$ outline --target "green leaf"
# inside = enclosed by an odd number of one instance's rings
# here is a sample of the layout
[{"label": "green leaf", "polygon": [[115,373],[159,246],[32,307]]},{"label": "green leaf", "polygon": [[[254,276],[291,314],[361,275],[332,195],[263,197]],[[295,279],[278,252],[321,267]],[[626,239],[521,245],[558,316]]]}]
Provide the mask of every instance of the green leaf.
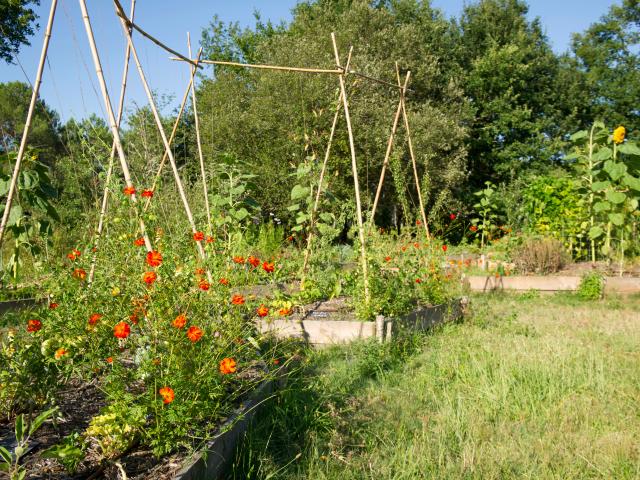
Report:
[{"label": "green leaf", "polygon": [[300,209],[300,204],[295,204],[288,207],[287,208],[288,211],[296,211]]},{"label": "green leaf", "polygon": [[324,212],[319,214],[319,216],[321,220],[327,223],[329,223],[333,222],[334,218],[334,216],[330,213]]},{"label": "green leaf", "polygon": [[626,196],[624,193],[615,191],[607,191],[606,194],[606,198],[612,203],[617,205],[623,203],[626,198]]},{"label": "green leaf", "polygon": [[629,155],[633,155],[640,156],[640,147],[638,147],[638,145],[633,142],[626,142],[622,144],[621,144],[617,147],[618,151],[624,154]]},{"label": "green leaf", "polygon": [[598,162],[611,158],[613,154],[611,149],[607,147],[602,147],[595,153],[594,153],[592,157],[593,161]]},{"label": "green leaf", "polygon": [[590,239],[595,239],[602,235],[604,233],[602,228],[598,226],[595,226],[590,229],[588,234]]},{"label": "green leaf", "polygon": [[3,196],[7,194],[9,190],[10,181],[8,180],[4,180],[0,179],[0,196]]},{"label": "green leaf", "polygon": [[615,226],[620,226],[624,224],[624,215],[621,213],[611,213],[607,215],[609,219]]},{"label": "green leaf", "polygon": [[241,221],[245,219],[249,214],[249,213],[245,208],[241,208],[233,212],[233,217],[234,216],[236,220]]},{"label": "green leaf", "polygon": [[303,226],[299,225],[297,225],[295,226],[291,229],[293,232],[299,232],[303,230]]},{"label": "green leaf", "polygon": [[5,447],[1,446],[0,447],[0,456],[5,463],[10,465],[12,462],[12,458],[10,453]]},{"label": "green leaf", "polygon": [[612,180],[616,181],[623,177],[626,172],[627,172],[627,168],[625,164],[609,160],[605,162],[603,169],[608,173]]},{"label": "green leaf", "polygon": [[231,194],[235,196],[238,196],[245,192],[246,188],[245,185],[239,185],[237,186],[231,190]]},{"label": "green leaf", "polygon": [[7,225],[8,227],[16,225],[19,223],[23,216],[23,211],[20,205],[16,205],[14,204],[11,209],[8,220]]},{"label": "green leaf", "polygon": [[575,142],[577,140],[585,138],[588,136],[588,132],[585,130],[581,130],[571,135],[570,139]]},{"label": "green leaf", "polygon": [[306,197],[309,194],[310,190],[308,187],[304,187],[298,184],[293,187],[293,188],[291,192],[291,200],[295,200]]},{"label": "green leaf", "polygon": [[21,444],[24,439],[24,415],[22,414],[16,418],[15,425],[15,434],[17,442]]},{"label": "green leaf", "polygon": [[624,178],[623,181],[624,184],[634,190],[639,191],[640,191],[640,179],[627,174]]},{"label": "green leaf", "polygon": [[602,202],[596,202],[594,205],[594,211],[599,213],[600,212],[607,211],[611,209],[611,205],[610,203],[605,201],[600,201]]},{"label": "green leaf", "polygon": [[29,428],[29,436],[33,435],[42,425],[45,421],[55,414],[58,409],[55,407],[44,412],[37,416],[36,418],[32,423]]},{"label": "green leaf", "polygon": [[591,187],[593,191],[600,191],[604,190],[610,186],[611,182],[607,180],[603,181],[594,182]]}]

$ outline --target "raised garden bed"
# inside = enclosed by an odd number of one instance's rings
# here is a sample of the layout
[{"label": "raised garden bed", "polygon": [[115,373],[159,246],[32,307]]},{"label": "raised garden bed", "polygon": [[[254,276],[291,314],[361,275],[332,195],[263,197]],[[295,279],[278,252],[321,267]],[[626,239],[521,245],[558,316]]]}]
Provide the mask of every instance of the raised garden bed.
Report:
[{"label": "raised garden bed", "polygon": [[462,316],[466,300],[462,299],[453,300],[446,304],[420,307],[408,314],[395,318],[377,317],[375,322],[358,321],[344,296],[332,299],[316,302],[301,308],[299,312],[285,319],[279,319],[259,320],[258,329],[263,333],[272,333],[279,337],[287,337],[298,338],[309,344],[319,346],[345,343],[359,339],[376,338],[380,341],[389,341],[399,329],[404,328],[419,331],[424,331],[438,324],[458,319]]},{"label": "raised garden bed", "polygon": [[10,312],[19,311],[28,309],[39,306],[45,303],[47,301],[43,299],[33,298],[24,298],[22,299],[8,300],[4,301],[0,301],[0,315]]},{"label": "raised garden bed", "polygon": [[[525,291],[533,290],[550,293],[564,291],[577,291],[579,287],[582,277],[578,276],[499,276],[492,275],[488,276],[468,276],[465,280],[472,291],[485,292],[501,291],[502,290]],[[632,277],[605,277],[605,286],[604,290],[605,294],[610,293],[630,294],[640,292],[640,278]]]}]

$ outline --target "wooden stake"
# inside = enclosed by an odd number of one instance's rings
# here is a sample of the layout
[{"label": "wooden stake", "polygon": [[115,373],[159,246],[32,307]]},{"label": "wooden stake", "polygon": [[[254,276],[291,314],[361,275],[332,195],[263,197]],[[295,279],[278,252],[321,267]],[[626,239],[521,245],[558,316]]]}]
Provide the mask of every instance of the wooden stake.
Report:
[{"label": "wooden stake", "polygon": [[[196,98],[195,85],[193,81],[191,82],[191,90],[192,102],[195,125],[197,145],[198,152],[201,170],[204,198],[207,217],[208,233],[211,234],[212,222],[209,201],[208,195],[207,178],[204,163],[200,132]],[[191,44],[189,32],[187,35],[188,39],[188,49],[189,57],[191,57]],[[192,77],[195,75],[196,67],[192,67],[191,71]],[[198,58],[200,58],[202,51],[201,47],[198,54]]]},{"label": "wooden stake", "polygon": [[[133,187],[131,177],[116,121],[106,85],[100,60],[85,0],[79,0],[79,4],[81,9],[83,20],[93,59],[102,95],[104,100],[110,126],[118,154],[121,166],[127,187]],[[152,251],[153,247],[148,237],[143,219],[139,218],[140,227],[147,251]],[[134,204],[138,203],[136,194],[132,194],[131,199]]]},{"label": "wooden stake", "polygon": [[[121,18],[123,30],[131,49],[132,54],[151,109],[159,132],[161,137],[172,168],[177,188],[183,204],[185,212],[193,233],[197,233],[197,228],[180,178],[174,156],[164,130],[161,119],[156,106],[154,98],[147,81],[134,44],[126,22]],[[201,241],[196,242],[198,252],[202,260],[206,260],[206,255],[203,247]],[[212,281],[211,274],[207,269],[207,275],[210,283]]]},{"label": "wooden stake", "polygon": [[[343,73],[343,69],[326,69],[310,68],[298,67],[278,66],[262,64],[249,64],[237,62],[210,60],[200,60],[199,64],[219,65],[246,68],[261,69],[278,71],[306,73],[323,74],[334,74],[339,75]],[[183,58],[170,57],[171,60],[178,61],[184,61]],[[189,63],[194,63],[191,59]]]},{"label": "wooden stake", "polygon": [[[356,157],[353,133],[352,129],[345,83],[345,74],[343,73],[339,78],[341,94],[342,94],[343,104],[348,133],[352,164],[352,171],[353,175],[356,204],[356,210],[360,243],[362,269],[363,273],[365,300],[367,306],[370,302],[368,268],[366,254],[365,238],[362,214]],[[331,38],[337,67],[340,66],[340,61],[339,54],[334,32],[331,32]]]},{"label": "wooden stake", "polygon": [[[406,107],[404,89],[401,92],[401,102],[403,117],[409,150],[412,163],[419,203],[422,219],[427,239],[431,238],[427,222],[422,196],[417,168],[417,165],[413,148],[410,129]],[[400,85],[400,79],[399,68],[396,62],[396,71],[398,84]]]},{"label": "wooden stake", "polygon": [[[375,216],[384,180],[392,149],[397,128],[402,111],[402,100],[399,100],[390,136],[388,140],[387,147],[383,163],[379,181],[373,204],[370,222],[370,228],[375,227]],[[405,88],[408,84],[410,76],[410,72],[407,72],[403,88]]]},{"label": "wooden stake", "polygon": [[17,186],[18,177],[25,151],[30,130],[35,107],[39,94],[44,66],[47,55],[54,20],[57,6],[57,0],[52,0],[39,63],[35,80],[33,87],[32,94],[23,132],[10,183],[4,210],[2,218],[0,222],[0,249],[3,243],[4,233],[8,220]]},{"label": "wooden stake", "polygon": [[[111,150],[103,194],[98,224],[93,244],[94,249],[92,259],[88,280],[88,285],[92,284],[94,276],[97,259],[97,251],[104,227],[104,221],[106,214],[108,204],[109,190],[110,183],[113,170],[116,151],[116,144],[114,140]],[[128,44],[126,49],[118,109],[116,121],[118,128],[120,127],[124,108],[124,103],[127,83],[130,55],[130,49]],[[130,18],[134,19],[136,0],[131,0]]]},{"label": "wooden stake", "polygon": [[[320,173],[317,192],[311,214],[309,231],[307,237],[307,244],[303,264],[300,285],[302,290],[305,280],[312,248],[313,229],[315,221],[315,216],[317,212],[322,191],[323,180],[330,155],[332,144],[336,129],[342,103],[342,92],[340,92],[332,125],[322,168]],[[351,47],[349,53],[347,61],[347,70],[350,63],[353,47]]]},{"label": "wooden stake", "polygon": [[[191,88],[195,80],[195,68],[191,73],[190,81],[184,94],[169,140],[169,144],[172,144],[178,129],[184,110],[191,91]],[[155,191],[163,169],[168,157],[167,151],[165,150],[158,168],[153,180],[151,189]],[[148,198],[145,203],[143,211],[146,212],[151,202],[151,198]],[[199,51],[197,59],[199,60],[202,50]]]}]

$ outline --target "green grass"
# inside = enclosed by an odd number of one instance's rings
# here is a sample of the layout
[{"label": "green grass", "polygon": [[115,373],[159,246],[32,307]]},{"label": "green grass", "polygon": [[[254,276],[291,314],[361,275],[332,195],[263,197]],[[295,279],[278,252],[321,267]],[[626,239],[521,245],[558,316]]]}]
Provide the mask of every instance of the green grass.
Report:
[{"label": "green grass", "polygon": [[330,479],[499,478],[640,478],[640,301],[640,297],[618,298],[586,303],[571,295],[545,296],[519,295],[473,297],[473,315],[463,323],[446,326],[421,339],[414,338],[393,347],[364,344],[312,353],[283,390],[267,407],[256,427],[250,432],[236,460],[234,478]]}]

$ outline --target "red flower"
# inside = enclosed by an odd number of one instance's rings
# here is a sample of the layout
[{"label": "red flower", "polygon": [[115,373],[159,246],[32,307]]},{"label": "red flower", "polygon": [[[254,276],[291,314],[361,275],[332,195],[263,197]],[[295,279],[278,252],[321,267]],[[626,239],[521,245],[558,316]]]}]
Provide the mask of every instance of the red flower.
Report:
[{"label": "red flower", "polygon": [[205,270],[202,268],[196,268],[194,272],[196,276],[201,276],[205,274]]},{"label": "red flower", "polygon": [[391,256],[386,256],[384,260],[386,261],[384,262],[389,262],[393,259],[392,258]]},{"label": "red flower", "polygon": [[136,313],[134,313],[129,316],[129,321],[135,325],[137,325],[139,321],[138,317]]},{"label": "red flower", "polygon": [[74,261],[81,256],[81,251],[74,249],[73,248],[71,252],[67,254],[67,258],[72,261]]},{"label": "red flower", "polygon": [[180,329],[184,327],[186,325],[186,321],[187,321],[186,317],[184,314],[180,314],[173,320],[172,325],[176,328]]},{"label": "red flower", "polygon": [[195,326],[192,326],[188,329],[186,334],[190,341],[194,343],[200,340],[202,337],[204,333],[199,327]]},{"label": "red flower", "polygon": [[456,219],[456,217],[457,219],[456,214],[452,213],[449,216],[450,220],[452,220],[452,221]]},{"label": "red flower", "polygon": [[278,313],[279,313],[280,316],[288,316],[292,314],[292,309],[288,308],[281,308]]},{"label": "red flower", "polygon": [[198,231],[194,233],[193,234],[193,239],[198,242],[204,240],[204,233],[199,231]]},{"label": "red flower", "polygon": [[215,241],[214,237],[210,236],[207,236],[206,239],[206,243],[213,243]]},{"label": "red flower", "polygon": [[287,237],[287,241],[290,242],[292,242],[294,240],[294,236],[292,235],[291,235]]},{"label": "red flower", "polygon": [[229,284],[229,280],[226,278],[220,278],[219,280],[219,284],[221,285],[228,286]]},{"label": "red flower", "polygon": [[102,317],[102,315],[98,313],[93,313],[89,318],[89,322],[88,320],[89,325],[95,325]]},{"label": "red flower", "polygon": [[86,271],[80,268],[73,270],[73,277],[78,279],[80,280],[84,280],[86,277]]},{"label": "red flower", "polygon": [[160,266],[163,260],[162,255],[158,252],[154,250],[149,252],[148,252],[146,256],[146,262],[149,266],[154,267]]},{"label": "red flower", "polygon": [[62,348],[57,349],[54,355],[55,359],[59,359],[63,357],[64,355],[68,354],[68,352],[64,347],[60,347]]},{"label": "red flower", "polygon": [[134,245],[140,247],[145,245],[145,241],[143,237],[139,237],[141,238],[138,238],[134,241]]},{"label": "red flower", "polygon": [[417,219],[419,220],[416,220],[416,225],[419,226],[422,224],[421,220]]},{"label": "red flower", "polygon": [[233,262],[239,264],[243,264],[245,261],[244,257],[240,256],[234,256],[233,258]]},{"label": "red flower", "polygon": [[150,286],[151,285],[157,280],[157,276],[156,272],[153,271],[149,271],[144,273],[142,278],[144,283],[145,283]]},{"label": "red flower", "polygon": [[41,330],[42,326],[42,322],[40,320],[34,319],[29,319],[27,325],[27,331],[32,333]]},{"label": "red flower", "polygon": [[152,190],[144,189],[141,195],[144,198],[152,198],[154,194],[154,191]]},{"label": "red flower", "polygon": [[406,246],[402,246],[401,248],[402,252],[406,252],[407,247]]},{"label": "red flower", "polygon": [[54,309],[58,308],[59,304],[54,302],[53,302],[49,304],[49,309]]},{"label": "red flower", "polygon": [[475,232],[478,230],[478,227],[474,225],[473,225],[471,226],[470,227],[470,231]]},{"label": "red flower", "polygon": [[107,357],[105,360],[107,363],[112,364],[113,362],[113,357]]},{"label": "red flower", "polygon": [[442,245],[442,248],[443,252],[446,252],[448,248],[447,245]]},{"label": "red flower", "polygon": [[262,264],[262,268],[265,272],[270,273],[274,271],[274,263],[271,263],[265,262]]},{"label": "red flower", "polygon": [[131,330],[129,325],[125,322],[120,322],[114,326],[114,335],[116,338],[123,339],[127,338],[130,334]]},{"label": "red flower", "polygon": [[253,266],[254,268],[259,266],[260,264],[260,260],[257,258],[253,256],[249,256],[247,260],[247,262]]},{"label": "red flower", "polygon": [[232,296],[231,303],[234,305],[242,305],[245,303],[245,299],[242,295],[236,294]]},{"label": "red flower", "polygon": [[418,284],[422,283],[422,280],[419,278],[418,277],[415,281],[416,284]]},{"label": "red flower", "polygon": [[228,374],[235,373],[237,369],[237,365],[236,361],[232,358],[225,358],[220,362],[219,367],[220,372],[224,375]]},{"label": "red flower", "polygon": [[163,399],[163,403],[165,404],[169,404],[173,401],[175,396],[174,391],[173,389],[167,386],[166,386],[159,389],[159,393],[160,395]]},{"label": "red flower", "polygon": [[136,191],[134,187],[132,186],[126,186],[123,191],[125,195],[132,195],[136,193]]},{"label": "red flower", "polygon": [[204,291],[208,291],[210,287],[210,286],[209,282],[203,279],[199,281],[198,286],[200,290]]},{"label": "red flower", "polygon": [[264,317],[268,315],[269,311],[269,309],[263,304],[261,304],[259,308],[257,310],[257,315],[260,317]]},{"label": "red flower", "polygon": [[420,245],[417,241],[416,243],[413,244],[414,248],[419,249]]}]

